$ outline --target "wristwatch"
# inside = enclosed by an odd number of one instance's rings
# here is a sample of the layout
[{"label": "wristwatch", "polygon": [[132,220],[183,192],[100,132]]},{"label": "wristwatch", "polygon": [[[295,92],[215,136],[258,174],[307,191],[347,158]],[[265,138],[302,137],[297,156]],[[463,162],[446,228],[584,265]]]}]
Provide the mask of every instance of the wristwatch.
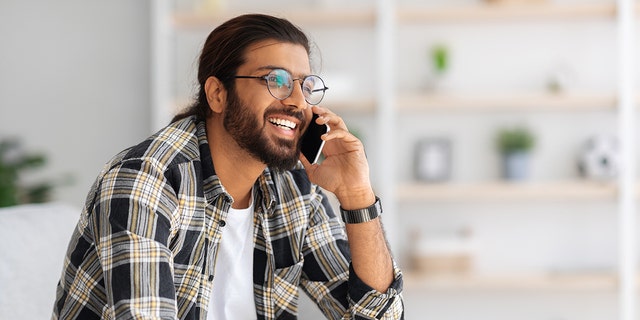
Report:
[{"label": "wristwatch", "polygon": [[346,210],[341,207],[340,208],[341,213],[343,221],[348,224],[354,224],[366,222],[370,221],[376,218],[381,215],[383,211],[381,206],[379,197],[375,196],[375,203],[368,207],[360,209],[352,210]]}]

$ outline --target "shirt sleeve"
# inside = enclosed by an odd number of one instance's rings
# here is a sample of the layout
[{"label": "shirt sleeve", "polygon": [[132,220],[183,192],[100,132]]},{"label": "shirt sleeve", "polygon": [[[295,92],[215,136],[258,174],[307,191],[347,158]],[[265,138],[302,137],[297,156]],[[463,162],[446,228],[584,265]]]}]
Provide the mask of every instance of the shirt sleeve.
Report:
[{"label": "shirt sleeve", "polygon": [[385,293],[378,292],[360,280],[354,270],[352,265],[350,265],[349,278],[349,296],[353,319],[404,319],[404,313],[403,303],[401,294],[403,285],[402,274],[394,260],[393,264],[394,270],[394,280]]},{"label": "shirt sleeve", "polygon": [[344,224],[335,214],[326,196],[320,193],[315,205],[313,200],[309,227],[305,243],[302,288],[316,303],[325,316],[330,319],[402,319],[404,314],[402,295],[402,274],[395,261],[393,262],[394,270],[394,280],[386,292],[381,293],[370,287],[360,280],[353,269]]},{"label": "shirt sleeve", "polygon": [[172,220],[171,213],[175,211],[175,195],[160,172],[147,162],[132,159],[108,171],[100,183],[94,209],[94,228],[97,251],[103,269],[107,308],[102,311],[104,319],[176,319],[176,299],[175,288],[173,284],[172,253],[168,247],[168,242]]}]

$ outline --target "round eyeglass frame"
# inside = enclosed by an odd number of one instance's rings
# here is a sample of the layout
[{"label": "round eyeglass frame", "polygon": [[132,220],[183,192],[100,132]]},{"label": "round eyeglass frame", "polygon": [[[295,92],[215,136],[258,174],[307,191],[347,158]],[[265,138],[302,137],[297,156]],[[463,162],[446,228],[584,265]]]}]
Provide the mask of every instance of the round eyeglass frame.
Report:
[{"label": "round eyeglass frame", "polygon": [[[310,105],[318,105],[324,97],[325,91],[329,89],[324,83],[323,79],[316,75],[308,75],[303,78],[293,79],[293,76],[286,70],[278,68],[272,70],[267,74],[263,76],[233,76],[237,79],[261,79],[265,81],[268,90],[272,97],[279,100],[284,100],[291,96],[294,88],[293,83],[299,80],[305,101]],[[285,74],[290,81],[284,83],[280,83],[275,79],[279,79],[282,74]],[[315,86],[311,89],[305,90],[305,82],[310,81]],[[312,95],[316,94],[318,93],[319,98],[310,101]],[[275,91],[277,90],[281,90],[284,86],[288,91]],[[317,89],[315,85],[319,80],[319,86]]]}]

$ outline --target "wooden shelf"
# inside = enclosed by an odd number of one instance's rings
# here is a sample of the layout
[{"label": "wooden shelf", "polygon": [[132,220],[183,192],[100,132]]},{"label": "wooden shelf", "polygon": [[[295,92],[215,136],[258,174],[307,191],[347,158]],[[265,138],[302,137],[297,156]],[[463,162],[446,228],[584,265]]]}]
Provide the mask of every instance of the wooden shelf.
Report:
[{"label": "wooden shelf", "polygon": [[616,12],[616,5],[613,3],[595,3],[587,4],[542,4],[520,5],[489,5],[487,4],[455,6],[434,6],[430,7],[420,6],[399,8],[397,12],[397,18],[399,22],[404,23],[454,22],[491,21],[533,19],[567,19],[590,18],[601,18],[614,19]]},{"label": "wooden shelf", "polygon": [[[396,99],[397,111],[404,113],[427,112],[485,112],[508,111],[575,112],[594,111],[615,111],[617,107],[617,97],[613,94],[537,94],[529,93],[496,95],[480,94],[473,95],[472,94],[404,94]],[[340,113],[374,113],[376,106],[376,100],[370,97],[366,98],[334,98],[328,97],[323,100],[322,105]],[[188,99],[181,99],[172,105],[184,106],[188,104]]]},{"label": "wooden shelf", "polygon": [[457,184],[448,183],[440,184],[412,183],[400,185],[396,191],[398,200],[402,202],[425,201],[454,202],[483,201],[520,201],[543,200],[553,201],[598,200],[614,200],[617,195],[617,186],[613,183],[602,183],[583,181],[565,181],[567,182],[533,183],[518,183],[500,182]]},{"label": "wooden shelf", "polygon": [[[616,5],[612,3],[588,3],[584,4],[543,4],[521,5],[493,5],[489,4],[436,6],[404,6],[397,8],[396,17],[400,23],[459,22],[477,21],[535,19],[542,19],[546,18],[561,19],[602,18],[613,19],[616,14]],[[342,8],[338,10],[319,6],[315,9],[305,8],[264,12],[287,18],[298,24],[309,26],[315,25],[328,26],[341,26],[350,25],[373,26],[378,18],[373,8]],[[221,22],[245,12],[231,10],[213,13],[184,12],[174,14],[172,20],[175,27],[185,29],[196,29],[213,27]]]},{"label": "wooden shelf", "polygon": [[476,290],[484,292],[495,290],[556,291],[561,290],[584,291],[594,290],[615,292],[618,286],[618,277],[613,273],[597,272],[589,273],[585,272],[565,273],[549,273],[518,275],[486,276],[469,274],[451,275],[426,275],[414,272],[405,272],[403,276],[405,285],[404,289],[409,291],[418,290],[423,292],[427,291],[450,290],[463,290],[467,291]]},{"label": "wooden shelf", "polygon": [[[261,12],[286,18],[297,24],[304,26],[322,26],[329,27],[352,26],[374,26],[376,19],[376,15],[373,8],[342,8],[339,10],[334,10],[323,8],[318,8],[317,10],[305,9],[284,10],[269,12]],[[248,12],[232,11],[216,13],[177,13],[173,15],[172,20],[173,25],[179,29],[193,29],[212,28],[224,21],[236,16]]]},{"label": "wooden shelf", "polygon": [[320,105],[340,114],[371,114],[375,111],[376,103],[375,99],[371,98],[338,98],[334,99],[325,97],[325,98]]},{"label": "wooden shelf", "polygon": [[405,94],[400,96],[397,101],[398,109],[404,112],[429,111],[476,111],[480,112],[487,111],[523,110],[534,111],[576,111],[599,110],[616,110],[617,97],[613,94],[594,94],[572,93],[555,94],[535,93],[497,94],[493,95],[483,94],[461,94]]}]

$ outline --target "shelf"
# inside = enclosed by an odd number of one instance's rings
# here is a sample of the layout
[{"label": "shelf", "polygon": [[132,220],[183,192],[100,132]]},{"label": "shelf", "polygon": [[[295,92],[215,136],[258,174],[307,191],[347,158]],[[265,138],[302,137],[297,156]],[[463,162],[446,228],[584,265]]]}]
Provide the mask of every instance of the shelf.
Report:
[{"label": "shelf", "polygon": [[418,290],[423,292],[433,290],[462,290],[467,291],[476,290],[484,292],[495,290],[556,291],[560,290],[585,291],[593,290],[615,292],[618,286],[618,277],[613,273],[598,272],[590,273],[583,273],[579,272],[573,273],[548,273],[521,275],[487,276],[469,274],[453,275],[426,275],[415,272],[405,272],[403,276],[405,285],[404,289],[409,291]]},{"label": "shelf", "polygon": [[577,111],[600,110],[616,110],[617,97],[613,94],[593,94],[571,93],[562,94],[528,93],[487,95],[489,94],[409,94],[401,95],[397,102],[398,108],[404,112],[429,111],[476,111],[480,112],[489,111],[525,110],[532,111]]},{"label": "shelf", "polygon": [[[317,10],[303,9],[298,9],[282,11],[267,12],[261,11],[263,13],[271,14],[286,18],[297,24],[305,26],[323,26],[328,27],[351,26],[374,26],[376,19],[376,15],[373,8],[342,8],[339,10],[333,10],[325,8],[318,8]],[[215,13],[177,13],[173,15],[172,20],[173,25],[179,29],[194,29],[213,28],[222,22],[246,12],[232,11],[227,12]]]},{"label": "shelf", "polygon": [[614,183],[602,183],[583,181],[569,181],[565,182],[541,183],[517,183],[503,182],[456,184],[451,183],[437,184],[415,183],[399,185],[396,192],[400,202],[421,201],[459,202],[478,201],[518,201],[545,200],[549,201],[556,200],[564,201],[587,200],[614,200],[617,195],[617,188]]},{"label": "shelf", "polygon": [[328,108],[335,112],[339,114],[372,114],[375,109],[375,99],[371,98],[325,98],[320,105],[324,107]]},{"label": "shelf", "polygon": [[[566,19],[571,18],[614,18],[616,13],[616,5],[611,3],[593,4],[545,4],[523,5],[486,5],[438,6],[427,7],[423,6],[406,6],[398,8],[396,12],[396,18],[401,23],[458,22],[463,21],[467,22],[481,20],[504,20],[554,18]],[[328,8],[319,7],[315,9],[299,9],[274,11],[266,13],[284,17],[298,24],[308,26],[318,25],[323,26],[343,26],[348,25],[373,26],[378,18],[373,8],[343,8],[339,10]],[[214,27],[221,22],[245,12],[231,10],[220,12],[184,12],[174,14],[172,18],[173,25],[180,29],[197,29]]]},{"label": "shelf", "polygon": [[490,5],[438,6],[427,7],[423,6],[405,7],[398,9],[397,14],[398,21],[404,23],[452,22],[493,21],[531,19],[567,19],[590,18],[601,18],[614,19],[616,12],[616,5],[612,3],[589,3],[585,4],[541,4],[519,5]]},{"label": "shelf", "polygon": [[[409,94],[401,95],[396,101],[398,111],[404,113],[427,112],[486,112],[509,111],[575,112],[596,111],[616,111],[617,98],[612,94],[608,95],[604,94],[528,94],[495,95],[480,94],[476,95],[464,94],[455,95],[451,94]],[[328,97],[320,104],[338,113],[361,114],[374,113],[376,106],[376,101],[373,97],[363,98],[334,98]],[[172,105],[176,106],[184,106],[189,105],[189,99],[182,99]],[[180,109],[176,107],[172,110]]]}]

